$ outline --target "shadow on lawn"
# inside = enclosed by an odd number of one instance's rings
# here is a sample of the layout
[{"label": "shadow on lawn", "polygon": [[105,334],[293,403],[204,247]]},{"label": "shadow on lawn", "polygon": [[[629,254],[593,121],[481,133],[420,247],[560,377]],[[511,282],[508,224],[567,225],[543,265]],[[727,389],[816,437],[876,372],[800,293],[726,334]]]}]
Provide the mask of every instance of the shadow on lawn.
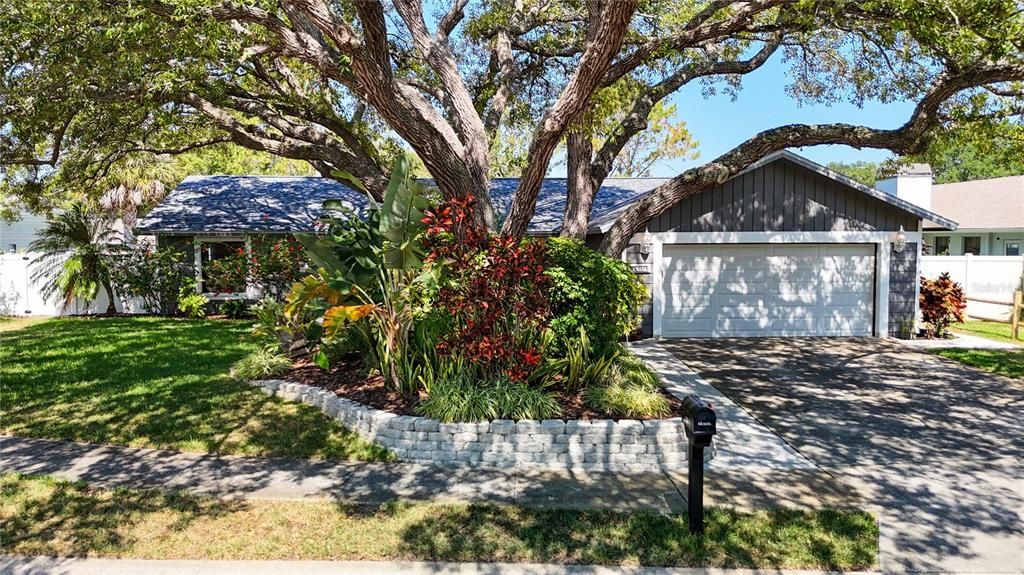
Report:
[{"label": "shadow on lawn", "polygon": [[380,459],[384,451],[371,447],[311,407],[273,400],[225,376],[232,364],[254,348],[252,344],[239,341],[248,328],[244,322],[175,320],[159,318],[57,319],[12,332],[0,333],[0,375],[6,383],[0,393],[3,406],[3,432],[19,435],[202,451],[304,457]]}]

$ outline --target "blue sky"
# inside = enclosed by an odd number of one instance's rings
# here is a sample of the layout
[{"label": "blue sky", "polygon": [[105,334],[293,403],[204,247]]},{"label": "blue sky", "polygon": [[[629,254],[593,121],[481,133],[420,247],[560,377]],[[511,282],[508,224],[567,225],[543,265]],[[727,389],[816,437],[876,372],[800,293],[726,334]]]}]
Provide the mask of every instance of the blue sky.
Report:
[{"label": "blue sky", "polygon": [[[816,123],[845,122],[880,128],[893,128],[903,124],[913,111],[913,101],[888,104],[867,101],[863,109],[844,102],[829,106],[821,105],[806,105],[801,107],[785,92],[787,66],[777,57],[760,69],[744,77],[743,86],[735,102],[729,95],[721,93],[705,98],[698,83],[688,85],[672,98],[678,109],[678,118],[684,121],[695,139],[700,143],[700,157],[697,161],[677,160],[656,165],[652,171],[652,176],[673,176],[685,169],[717,157],[756,133],[765,129],[789,123]],[[828,145],[793,150],[823,165],[831,161],[877,161],[890,157],[892,153],[882,150],[858,150],[850,147]]]}]

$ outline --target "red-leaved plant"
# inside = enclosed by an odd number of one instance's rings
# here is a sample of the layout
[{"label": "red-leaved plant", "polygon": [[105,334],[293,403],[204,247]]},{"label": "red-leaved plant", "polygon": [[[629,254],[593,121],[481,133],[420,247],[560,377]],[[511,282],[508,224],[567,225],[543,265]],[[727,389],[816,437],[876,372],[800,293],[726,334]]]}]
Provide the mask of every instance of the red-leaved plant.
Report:
[{"label": "red-leaved plant", "polygon": [[943,273],[936,279],[930,280],[921,276],[920,286],[919,304],[923,321],[931,326],[928,332],[929,337],[946,338],[948,326],[954,322],[963,323],[966,306],[965,298],[961,285],[951,279],[948,273]]},{"label": "red-leaved plant", "polygon": [[473,197],[450,199],[435,208],[427,210],[422,221],[426,226],[425,247],[428,251],[426,263],[440,267],[441,282],[435,303],[453,318],[452,328],[437,345],[442,354],[459,354],[469,361],[493,373],[501,373],[515,381],[526,381],[543,359],[539,334],[546,328],[550,313],[546,292],[548,278],[544,273],[544,245],[542,241],[529,240],[521,242],[512,238],[488,234],[472,224],[470,217]]}]

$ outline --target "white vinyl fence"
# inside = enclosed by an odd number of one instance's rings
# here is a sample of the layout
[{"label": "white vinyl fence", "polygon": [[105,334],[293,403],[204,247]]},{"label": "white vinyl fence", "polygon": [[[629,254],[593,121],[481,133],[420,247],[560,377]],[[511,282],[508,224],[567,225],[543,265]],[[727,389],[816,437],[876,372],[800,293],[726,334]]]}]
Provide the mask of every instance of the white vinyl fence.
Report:
[{"label": "white vinyl fence", "polygon": [[[59,299],[47,300],[42,296],[40,286],[31,281],[32,271],[31,263],[37,257],[38,253],[10,253],[0,254],[0,316],[8,315],[19,316],[46,316],[101,313],[107,310],[107,298],[104,290],[100,289],[97,298],[87,305],[83,300],[77,298],[69,305],[65,307]],[[121,302],[116,303],[118,311],[123,311]],[[129,312],[135,311],[130,306]]]},{"label": "white vinyl fence", "polygon": [[[922,256],[921,261],[921,273],[925,278],[934,279],[944,272],[948,272],[953,280],[961,284],[967,297],[973,299],[989,300],[999,302],[1012,302],[1014,291],[1024,288],[1024,256],[984,256],[966,255],[964,256]],[[968,301],[967,316],[990,319],[1008,320],[1010,312],[1006,306],[974,301]]]}]

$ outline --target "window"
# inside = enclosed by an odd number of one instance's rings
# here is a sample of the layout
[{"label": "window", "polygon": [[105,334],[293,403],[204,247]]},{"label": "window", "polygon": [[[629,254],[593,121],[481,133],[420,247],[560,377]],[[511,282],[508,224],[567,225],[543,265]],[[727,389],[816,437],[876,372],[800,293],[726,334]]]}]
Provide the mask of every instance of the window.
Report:
[{"label": "window", "polygon": [[[241,293],[246,291],[244,276],[240,271],[236,274],[229,269],[219,269],[213,262],[227,258],[235,258],[245,253],[245,240],[200,240],[198,243],[201,277],[199,289],[201,293]],[[210,279],[213,269],[215,281],[211,283]]]},{"label": "window", "polygon": [[965,236],[963,239],[963,253],[965,254],[980,255],[981,249],[981,236]]},{"label": "window", "polygon": [[935,249],[934,251],[935,255],[949,255],[950,241],[950,236],[937,236],[935,239]]},{"label": "window", "polygon": [[1004,248],[1006,256],[1020,256],[1022,253],[1021,248],[1022,242],[1019,240],[1007,240]]}]

